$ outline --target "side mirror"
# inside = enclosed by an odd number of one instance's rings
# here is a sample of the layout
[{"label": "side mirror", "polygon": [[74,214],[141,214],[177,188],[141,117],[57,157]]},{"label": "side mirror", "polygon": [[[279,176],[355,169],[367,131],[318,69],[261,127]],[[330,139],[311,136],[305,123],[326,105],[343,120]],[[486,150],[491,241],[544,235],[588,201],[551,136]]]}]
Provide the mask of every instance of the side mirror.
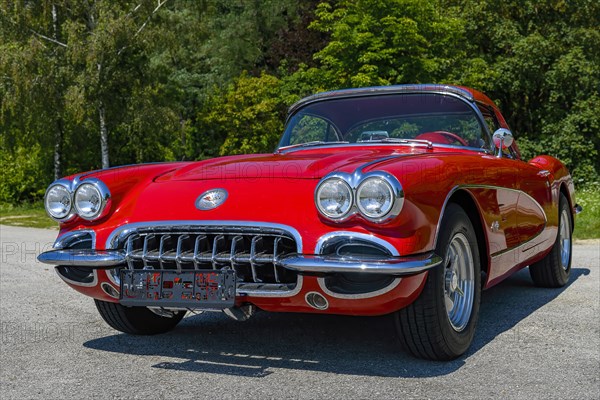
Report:
[{"label": "side mirror", "polygon": [[502,150],[508,148],[512,145],[514,139],[512,134],[510,130],[504,128],[500,128],[494,132],[493,137],[494,144],[498,150],[497,156],[502,158]]}]

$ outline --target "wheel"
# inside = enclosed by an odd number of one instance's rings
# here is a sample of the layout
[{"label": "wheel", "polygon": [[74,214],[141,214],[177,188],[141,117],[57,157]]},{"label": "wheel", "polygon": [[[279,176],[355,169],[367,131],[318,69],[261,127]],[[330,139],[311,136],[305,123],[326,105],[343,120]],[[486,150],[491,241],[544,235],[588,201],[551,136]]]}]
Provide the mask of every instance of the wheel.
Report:
[{"label": "wheel", "polygon": [[394,314],[397,330],[404,348],[417,357],[435,360],[451,360],[463,354],[469,347],[473,338],[478,316],[481,292],[481,284],[480,261],[477,241],[471,221],[463,209],[456,204],[450,202],[443,217],[435,253],[443,258],[443,263],[429,271],[424,288],[420,296],[410,305]]},{"label": "wheel", "polygon": [[175,327],[182,319],[186,312],[181,310],[171,317],[164,317],[156,314],[145,307],[126,307],[121,304],[103,301],[95,299],[95,305],[101,316],[108,325],[117,330],[125,333],[139,335],[150,335],[164,333],[169,331]]},{"label": "wheel", "polygon": [[559,199],[559,231],[555,242],[550,252],[542,259],[529,267],[530,275],[536,286],[543,287],[556,288],[564,286],[568,281],[570,276],[572,255],[572,221],[567,198],[561,193]]}]

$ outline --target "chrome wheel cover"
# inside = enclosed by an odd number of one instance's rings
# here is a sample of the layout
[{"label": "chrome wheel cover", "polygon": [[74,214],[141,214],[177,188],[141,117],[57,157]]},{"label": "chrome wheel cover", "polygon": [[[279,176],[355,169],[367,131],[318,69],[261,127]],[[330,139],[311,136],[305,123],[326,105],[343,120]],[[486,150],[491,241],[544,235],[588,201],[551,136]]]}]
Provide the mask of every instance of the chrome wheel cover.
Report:
[{"label": "chrome wheel cover", "polygon": [[571,227],[570,218],[568,214],[568,211],[563,209],[560,216],[559,227],[560,260],[561,265],[564,270],[568,270],[569,266],[569,262],[571,257]]},{"label": "chrome wheel cover", "polygon": [[452,239],[449,245],[445,260],[444,283],[444,302],[450,324],[455,331],[460,332],[465,329],[470,320],[473,306],[475,293],[474,264],[473,254],[469,243],[466,237],[463,233],[457,233]]}]

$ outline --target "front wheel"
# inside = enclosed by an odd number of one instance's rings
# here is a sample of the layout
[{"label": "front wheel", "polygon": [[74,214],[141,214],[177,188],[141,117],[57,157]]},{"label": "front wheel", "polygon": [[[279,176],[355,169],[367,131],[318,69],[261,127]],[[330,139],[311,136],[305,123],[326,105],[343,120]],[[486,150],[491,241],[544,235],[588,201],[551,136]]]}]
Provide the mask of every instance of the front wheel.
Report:
[{"label": "front wheel", "polygon": [[144,307],[126,307],[121,304],[103,301],[95,299],[96,307],[104,321],[113,328],[124,333],[139,335],[150,335],[164,333],[170,331],[182,320],[186,312],[181,310],[170,317],[161,316]]},{"label": "front wheel", "polygon": [[447,208],[441,224],[436,253],[442,257],[444,263],[429,271],[423,291],[417,300],[405,308],[398,311],[395,315],[396,326],[403,346],[415,356],[435,360],[451,360],[463,354],[468,348],[472,341],[478,317],[481,291],[481,280],[479,252],[473,226],[466,212],[459,205],[451,203]]}]

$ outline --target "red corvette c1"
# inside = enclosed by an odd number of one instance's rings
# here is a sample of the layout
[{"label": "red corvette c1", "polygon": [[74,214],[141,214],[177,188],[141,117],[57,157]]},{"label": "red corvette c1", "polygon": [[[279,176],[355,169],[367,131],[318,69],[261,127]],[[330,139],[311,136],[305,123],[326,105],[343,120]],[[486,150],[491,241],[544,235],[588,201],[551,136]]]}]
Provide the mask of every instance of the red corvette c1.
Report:
[{"label": "red corvette c1", "polygon": [[582,209],[575,204],[573,182],[565,166],[550,156],[540,156],[525,162],[501,113],[487,96],[466,87],[435,85],[402,85],[333,91],[307,97],[291,107],[281,142],[273,154],[230,156],[205,161],[149,164],[94,171],[60,179],[49,186],[44,200],[48,214],[60,223],[60,232],[53,249],[40,255],[39,261],[56,266],[57,273],[72,288],[94,298],[99,313],[112,328],[131,334],[158,334],[173,329],[189,309],[217,309],[238,320],[248,319],[256,310],[373,316],[393,313],[403,346],[415,356],[441,360],[453,359],[464,353],[471,343],[478,317],[481,292],[528,265],[534,284],[555,288],[566,284],[570,274],[574,215]]}]

